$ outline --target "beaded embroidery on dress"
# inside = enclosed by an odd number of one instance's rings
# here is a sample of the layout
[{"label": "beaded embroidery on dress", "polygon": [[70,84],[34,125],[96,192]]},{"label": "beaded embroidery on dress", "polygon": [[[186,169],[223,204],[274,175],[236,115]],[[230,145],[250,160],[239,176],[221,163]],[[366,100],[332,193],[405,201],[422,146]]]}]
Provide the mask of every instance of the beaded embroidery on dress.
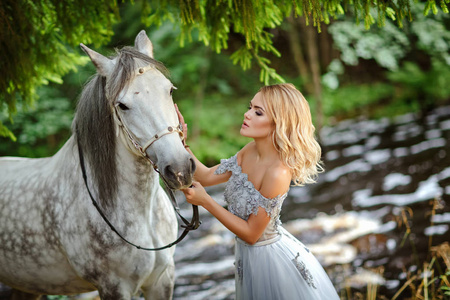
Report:
[{"label": "beaded embroidery on dress", "polygon": [[328,276],[311,252],[299,241],[282,227],[279,218],[283,202],[287,196],[287,193],[271,199],[261,195],[238,164],[237,154],[228,159],[222,159],[220,164],[215,173],[221,174],[231,170],[232,174],[226,185],[224,195],[229,211],[245,220],[252,214],[257,214],[259,207],[263,207],[271,219],[260,239],[254,245],[250,245],[236,237],[235,259],[236,299],[248,300],[281,299],[298,299],[302,300],[339,299],[335,289]]}]

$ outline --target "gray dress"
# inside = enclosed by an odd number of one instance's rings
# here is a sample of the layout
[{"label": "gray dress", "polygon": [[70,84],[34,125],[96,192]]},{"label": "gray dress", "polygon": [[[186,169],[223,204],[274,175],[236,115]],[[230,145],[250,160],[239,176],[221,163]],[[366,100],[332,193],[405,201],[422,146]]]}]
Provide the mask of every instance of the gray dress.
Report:
[{"label": "gray dress", "polygon": [[236,299],[249,300],[262,300],[266,299],[287,300],[299,299],[306,300],[331,299],[339,299],[334,287],[325,271],[307,247],[286,231],[281,225],[279,218],[282,204],[288,193],[271,199],[263,197],[248,179],[247,174],[243,173],[237,162],[237,154],[228,159],[223,159],[215,174],[221,174],[231,170],[232,174],[226,185],[224,196],[228,206],[228,210],[246,221],[251,214],[257,214],[259,207],[263,207],[270,217],[270,221],[261,237],[254,245],[250,245],[236,237],[235,258]]}]

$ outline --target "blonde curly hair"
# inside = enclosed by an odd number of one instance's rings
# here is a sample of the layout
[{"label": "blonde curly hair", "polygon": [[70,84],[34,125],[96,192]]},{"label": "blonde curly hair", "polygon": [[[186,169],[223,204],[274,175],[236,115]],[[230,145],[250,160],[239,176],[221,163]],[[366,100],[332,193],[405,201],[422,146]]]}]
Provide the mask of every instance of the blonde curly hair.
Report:
[{"label": "blonde curly hair", "polygon": [[264,86],[259,90],[264,105],[269,116],[274,122],[275,128],[272,134],[273,143],[281,158],[285,165],[291,169],[293,185],[299,186],[316,182],[318,173],[323,172],[321,157],[321,148],[314,136],[315,128],[312,121],[309,105],[299,90],[298,91],[292,83]]}]

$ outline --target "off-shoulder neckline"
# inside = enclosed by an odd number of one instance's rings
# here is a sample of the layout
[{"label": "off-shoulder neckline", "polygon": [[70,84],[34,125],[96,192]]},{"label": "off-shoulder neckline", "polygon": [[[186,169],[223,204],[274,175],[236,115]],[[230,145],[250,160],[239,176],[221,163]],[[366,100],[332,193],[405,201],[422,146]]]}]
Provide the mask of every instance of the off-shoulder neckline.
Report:
[{"label": "off-shoulder neckline", "polygon": [[[242,175],[244,180],[251,186],[248,187],[255,191],[263,198],[267,200],[273,200],[282,198],[286,196],[287,196],[288,193],[290,189],[288,189],[288,191],[283,194],[280,194],[275,197],[271,198],[268,198],[262,195],[259,190],[256,189],[254,185],[248,178],[248,174],[242,171],[242,167],[238,164],[237,157],[238,153],[237,153],[231,158],[234,158],[233,162],[237,168],[238,174]],[[233,172],[233,170],[229,170],[232,172]]]}]

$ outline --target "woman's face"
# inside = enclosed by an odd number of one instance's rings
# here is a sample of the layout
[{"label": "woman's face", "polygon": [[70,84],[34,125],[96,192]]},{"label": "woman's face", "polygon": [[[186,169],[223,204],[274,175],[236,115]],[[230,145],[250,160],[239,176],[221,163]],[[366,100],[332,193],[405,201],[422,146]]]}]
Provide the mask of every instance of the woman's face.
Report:
[{"label": "woman's face", "polygon": [[249,105],[249,109],[244,115],[244,120],[240,130],[240,134],[246,137],[255,138],[253,139],[262,138],[266,138],[273,132],[274,126],[272,119],[268,115],[264,106],[261,95],[260,93],[257,93],[251,101]]}]

